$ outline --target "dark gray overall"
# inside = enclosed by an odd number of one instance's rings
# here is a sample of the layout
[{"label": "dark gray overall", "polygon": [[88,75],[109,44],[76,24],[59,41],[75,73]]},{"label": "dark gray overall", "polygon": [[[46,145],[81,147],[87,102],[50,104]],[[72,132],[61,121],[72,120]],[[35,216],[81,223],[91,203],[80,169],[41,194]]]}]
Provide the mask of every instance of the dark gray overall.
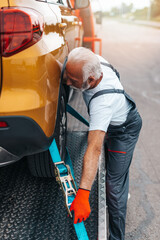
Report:
[{"label": "dark gray overall", "polygon": [[[93,95],[88,105],[88,111],[89,109],[89,105],[92,99],[99,96],[103,94],[114,93],[124,94],[127,99],[132,103],[132,107],[128,114],[126,121],[122,124],[117,126],[109,125],[108,130],[106,134],[105,141],[106,167],[106,186],[107,202],[109,214],[109,231],[110,233],[109,240],[125,240],[125,224],[127,203],[129,186],[129,169],[131,162],[135,146],[138,139],[139,133],[142,126],[142,120],[136,108],[136,105],[132,98],[126,94],[124,90],[116,89],[106,89],[98,92]],[[119,77],[116,70],[110,65],[105,63],[100,63],[102,64],[112,68],[112,69],[116,74]]]}]

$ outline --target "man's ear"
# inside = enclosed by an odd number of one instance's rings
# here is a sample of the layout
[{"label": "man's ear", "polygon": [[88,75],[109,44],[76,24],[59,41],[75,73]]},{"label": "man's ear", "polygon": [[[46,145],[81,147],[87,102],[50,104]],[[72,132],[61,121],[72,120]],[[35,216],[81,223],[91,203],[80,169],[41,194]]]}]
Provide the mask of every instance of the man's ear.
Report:
[{"label": "man's ear", "polygon": [[88,79],[88,83],[91,84],[95,81],[95,77],[91,76],[89,76]]}]

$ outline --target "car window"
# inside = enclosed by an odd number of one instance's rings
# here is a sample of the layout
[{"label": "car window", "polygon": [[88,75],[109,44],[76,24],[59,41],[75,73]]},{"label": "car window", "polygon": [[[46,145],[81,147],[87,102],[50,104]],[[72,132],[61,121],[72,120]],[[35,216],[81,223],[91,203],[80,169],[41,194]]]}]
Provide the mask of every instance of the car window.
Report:
[{"label": "car window", "polygon": [[47,0],[37,0],[35,1],[43,2],[47,2]]},{"label": "car window", "polygon": [[[46,0],[48,3],[58,3],[63,4],[63,5],[68,7],[68,3],[67,0]],[[44,1],[44,0],[43,0],[43,1]]]},{"label": "car window", "polygon": [[47,0],[48,3],[59,3],[61,1],[57,0]]},{"label": "car window", "polygon": [[47,2],[47,0],[37,0],[35,1],[43,2]]}]

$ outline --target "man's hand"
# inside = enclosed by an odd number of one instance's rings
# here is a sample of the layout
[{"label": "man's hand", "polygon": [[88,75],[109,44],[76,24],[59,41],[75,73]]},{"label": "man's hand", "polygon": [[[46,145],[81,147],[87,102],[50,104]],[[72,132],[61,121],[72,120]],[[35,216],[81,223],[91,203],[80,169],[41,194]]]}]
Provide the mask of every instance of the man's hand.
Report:
[{"label": "man's hand", "polygon": [[[80,222],[84,220],[85,221],[89,216],[91,211],[89,203],[89,196],[91,187],[97,173],[99,156],[100,155],[103,142],[105,134],[105,132],[98,130],[94,130],[96,131],[90,131],[88,137],[88,145],[83,161],[83,167],[81,180],[80,185],[80,187],[74,200],[70,208],[71,211],[74,211],[74,223]],[[87,189],[89,190],[84,190]]]},{"label": "man's hand", "polygon": [[90,191],[88,190],[82,189],[80,188],[77,193],[75,198],[71,205],[70,210],[70,211],[74,211],[74,224],[78,223],[79,221],[79,223],[86,220],[89,216],[91,211],[89,201],[89,197]]}]

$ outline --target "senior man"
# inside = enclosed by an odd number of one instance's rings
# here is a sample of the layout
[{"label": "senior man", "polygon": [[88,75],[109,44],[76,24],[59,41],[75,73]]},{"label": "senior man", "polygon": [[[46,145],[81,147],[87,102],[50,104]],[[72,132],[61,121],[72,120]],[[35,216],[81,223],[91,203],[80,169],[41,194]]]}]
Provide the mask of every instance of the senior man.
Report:
[{"label": "senior man", "polygon": [[109,214],[109,224],[110,240],[124,240],[125,236],[125,222],[129,183],[129,170],[134,150],[142,124],[141,118],[136,108],[136,104],[125,92],[119,79],[118,72],[103,58],[95,54],[88,49],[80,47],[71,51],[68,56],[68,60],[66,66],[66,77],[64,81],[66,84],[83,91],[83,97],[88,109],[90,119],[89,122],[88,146],[84,156],[82,174],[79,188],[76,196],[69,210],[74,211],[74,223],[80,222],[87,219],[90,214],[89,194],[97,172],[99,157],[101,152],[102,144],[105,143],[106,157],[106,170],[107,202]]}]

